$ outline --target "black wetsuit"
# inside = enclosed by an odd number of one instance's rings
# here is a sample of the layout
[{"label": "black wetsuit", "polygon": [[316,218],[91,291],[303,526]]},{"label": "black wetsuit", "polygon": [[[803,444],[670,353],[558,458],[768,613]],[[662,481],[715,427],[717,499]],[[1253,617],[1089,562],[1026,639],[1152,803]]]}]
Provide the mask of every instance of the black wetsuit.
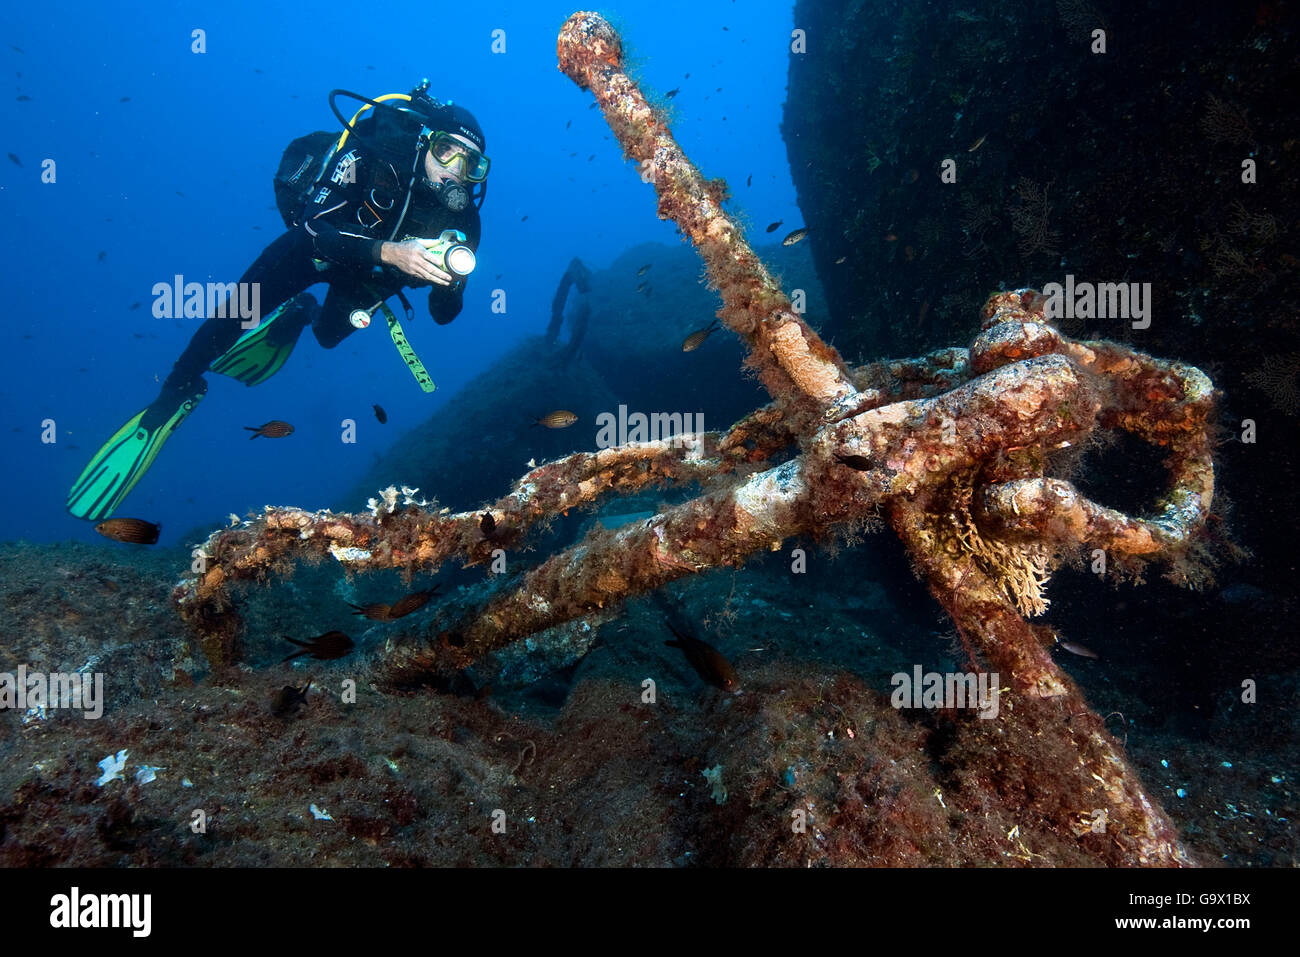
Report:
[{"label": "black wetsuit", "polygon": [[[405,287],[429,286],[428,310],[439,324],[449,323],[461,312],[464,280],[449,286],[426,283],[379,261],[382,242],[437,237],[444,229],[459,229],[467,236],[466,245],[477,250],[480,237],[480,217],[473,203],[459,213],[452,212],[424,187],[422,168],[403,217],[406,186],[415,157],[413,148],[403,167],[380,156],[355,137],[350,137],[309,199],[302,223],[273,241],[241,277],[241,283],[258,283],[262,317],[318,282],[330,285],[324,304],[317,309],[302,309],[277,319],[276,339],[296,337],[309,323],[321,347],[331,349],[356,330],[348,318],[356,308],[367,308]],[[237,310],[228,307],[224,313],[235,318],[211,317],[201,325],[164,383],[164,392],[193,389],[210,364],[229,349],[244,331]],[[357,130],[365,135],[365,122]]]}]

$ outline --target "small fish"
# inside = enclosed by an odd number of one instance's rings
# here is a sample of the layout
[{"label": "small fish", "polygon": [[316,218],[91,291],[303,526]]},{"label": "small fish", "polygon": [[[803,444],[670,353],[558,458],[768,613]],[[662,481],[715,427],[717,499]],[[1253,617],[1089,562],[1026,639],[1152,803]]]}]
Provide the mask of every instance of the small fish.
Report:
[{"label": "small fish", "polygon": [[748,175],[746,183],[747,187],[752,186],[752,181],[753,175],[752,173]]},{"label": "small fish", "polygon": [[392,605],[390,612],[390,618],[394,620],[404,617],[423,607],[437,592],[441,585],[435,585],[431,588],[414,592],[405,596]]},{"label": "small fish", "polygon": [[243,427],[254,433],[249,440],[260,436],[273,438],[286,437],[294,432],[294,427],[289,423],[279,420],[272,420],[259,427]]},{"label": "small fish", "polygon": [[908,262],[915,260],[915,251],[913,246],[908,245],[904,247],[905,258]]},{"label": "small fish", "polygon": [[25,52],[21,48],[11,43],[9,44],[10,48],[19,53],[22,54]]},{"label": "small fish", "polygon": [[1096,660],[1099,659],[1099,655],[1091,649],[1084,645],[1069,641],[1064,641],[1057,638],[1057,644],[1063,649],[1075,655],[1082,657]]},{"label": "small fish", "polygon": [[873,468],[871,460],[868,457],[856,454],[844,454],[836,453],[835,458],[841,463],[850,468],[860,471],[869,471]]},{"label": "small fish", "polygon": [[273,715],[281,718],[290,716],[300,704],[305,704],[307,700],[307,693],[311,685],[311,679],[300,689],[290,686],[284,686],[273,696],[270,710]]},{"label": "small fish", "polygon": [[680,92],[680,88],[674,88],[666,93],[665,96],[666,99],[670,99],[674,98]]},{"label": "small fish", "polygon": [[912,168],[905,173],[902,180],[902,185],[908,185],[916,183],[919,179],[920,175],[919,170]]},{"label": "small fish", "polygon": [[137,309],[141,306],[141,302],[136,300],[130,307],[130,311],[133,311]]},{"label": "small fish", "polygon": [[484,512],[480,522],[480,531],[485,538],[491,538],[494,534],[496,530],[496,522],[491,512]]},{"label": "small fish", "polygon": [[974,141],[968,149],[968,153],[972,153],[979,149],[982,146],[986,139],[988,134],[984,134]]},{"label": "small fish", "polygon": [[353,610],[353,614],[362,617],[377,621],[387,621],[391,620],[391,607],[385,603],[374,603],[362,606],[349,603]]},{"label": "small fish", "polygon": [[571,126],[572,122],[571,118],[566,124],[565,129],[568,130]]},{"label": "small fish", "polygon": [[131,100],[131,96],[122,96],[119,101],[121,103],[125,103]]},{"label": "small fish", "polygon": [[521,223],[525,222],[529,219],[529,215],[525,214],[526,215],[523,215],[521,219]]},{"label": "small fish", "polygon": [[844,263],[848,257],[842,256],[836,260],[834,264],[838,265]]},{"label": "small fish", "polygon": [[637,276],[643,275],[652,268],[653,263],[647,263],[638,269]]},{"label": "small fish", "polygon": [[635,287],[634,291],[639,292],[643,291],[649,284],[648,281],[643,281]]},{"label": "small fish", "polygon": [[719,321],[715,320],[707,326],[696,331],[687,336],[683,342],[681,347],[683,352],[692,352],[699,348],[712,332],[716,330],[719,326]]},{"label": "small fish", "polygon": [[97,261],[102,262],[106,259],[107,254],[105,250],[100,250],[97,256]]},{"label": "small fish", "polygon": [[676,640],[664,642],[666,646],[680,648],[701,679],[713,686],[729,691],[738,687],[738,679],[733,667],[717,649],[703,641],[680,632],[670,623],[666,623]]},{"label": "small fish", "polygon": [[643,293],[647,298],[651,295],[653,287],[648,284],[643,284],[644,288]]},{"label": "small fish", "polygon": [[9,151],[8,157],[13,163],[21,168],[23,164],[19,157],[13,153]]},{"label": "small fish", "polygon": [[896,242],[899,238],[897,234],[890,232],[884,237],[884,241],[889,242]]},{"label": "small fish", "polygon": [[283,636],[285,640],[303,649],[288,656],[283,660],[286,662],[302,655],[308,655],[317,660],[327,660],[341,658],[353,649],[354,643],[350,637],[340,631],[332,631],[304,641]]},{"label": "small fish", "polygon": [[384,424],[387,422],[388,418],[386,411],[379,404],[373,404],[372,407],[376,418],[380,424]]},{"label": "small fish", "polygon": [[158,541],[161,525],[141,519],[131,518],[111,518],[94,525],[95,530],[105,537],[121,542],[150,545],[154,544]]},{"label": "small fish", "polygon": [[802,240],[807,235],[808,229],[804,226],[789,233],[782,241],[782,246],[791,246],[796,244]]},{"label": "small fish", "polygon": [[19,102],[26,102],[31,101],[32,98],[27,95],[23,94],[17,96],[16,99]]},{"label": "small fish", "polygon": [[541,425],[551,429],[559,429],[568,427],[578,420],[578,416],[569,410],[557,410],[535,420],[533,425]]},{"label": "small fish", "polygon": [[593,103],[590,103],[588,109],[594,109],[599,105],[595,102],[591,102]]},{"label": "small fish", "polygon": [[772,223],[767,226],[765,231],[768,233],[774,232],[783,225],[783,220],[779,220],[773,223]]}]

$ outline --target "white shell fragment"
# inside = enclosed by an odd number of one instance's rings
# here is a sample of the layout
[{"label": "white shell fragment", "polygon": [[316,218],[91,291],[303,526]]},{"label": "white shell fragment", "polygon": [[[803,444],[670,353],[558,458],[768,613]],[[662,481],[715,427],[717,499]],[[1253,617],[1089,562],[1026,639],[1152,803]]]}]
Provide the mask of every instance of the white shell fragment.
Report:
[{"label": "white shell fragment", "polygon": [[115,779],[123,779],[123,772],[129,752],[123,748],[114,755],[110,754],[100,761],[98,765],[103,773],[95,783],[99,786],[103,786]]}]

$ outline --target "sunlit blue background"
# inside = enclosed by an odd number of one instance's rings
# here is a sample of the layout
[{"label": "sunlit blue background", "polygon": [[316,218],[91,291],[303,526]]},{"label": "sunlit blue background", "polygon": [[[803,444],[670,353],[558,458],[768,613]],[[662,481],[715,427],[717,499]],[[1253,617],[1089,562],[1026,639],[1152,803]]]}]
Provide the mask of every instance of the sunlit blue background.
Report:
[{"label": "sunlit blue background", "polygon": [[[464,313],[448,327],[434,325],[419,294],[408,336],[439,386],[431,396],[420,392],[378,322],[327,352],[307,332],[284,370],[255,389],[210,373],[208,394],[117,513],[160,521],[165,544],[202,525],[267,504],[332,505],[370,461],[522,337],[543,331],[557,280],[573,255],[600,269],[639,242],[679,243],[674,227],[655,218],[653,192],[623,159],[589,93],[578,90],[556,67],[556,34],[576,4],[531,0],[499,4],[293,5],[257,2],[156,4],[9,4],[0,16],[0,64],[11,87],[0,99],[5,148],[22,162],[0,161],[5,260],[0,442],[6,507],[0,509],[0,539],[98,539],[90,526],[63,511],[67,490],[94,451],[129,417],[150,402],[198,323],[151,318],[152,286],[181,273],[187,281],[234,281],[281,230],[270,181],[287,141],[315,129],[338,129],[325,97],[336,86],[370,95],[406,91],[427,75],[433,95],[461,102],[479,117],[493,163],[477,272],[468,285]],[[779,127],[785,92],[792,5],[774,0],[691,2],[618,2],[602,8],[626,38],[633,74],[653,96],[676,87],[674,131],[704,175],[725,177],[750,223],[800,222]],[[299,429],[290,439],[249,441],[243,426],[284,418]],[[356,445],[338,440],[345,417],[359,423]],[[489,311],[492,289],[506,290],[508,313]],[[41,444],[41,421],[57,424],[57,443]],[[206,31],[206,54],[190,52],[194,29]],[[56,162],[57,183],[40,182],[45,159]],[[493,30],[505,30],[505,53],[492,53]],[[386,407],[389,424],[376,423],[372,403]]]}]

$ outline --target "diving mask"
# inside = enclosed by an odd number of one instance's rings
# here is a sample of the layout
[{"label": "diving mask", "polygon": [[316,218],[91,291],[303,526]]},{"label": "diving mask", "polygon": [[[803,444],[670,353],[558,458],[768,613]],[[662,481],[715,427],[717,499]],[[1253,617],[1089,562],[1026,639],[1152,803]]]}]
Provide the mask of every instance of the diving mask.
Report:
[{"label": "diving mask", "polygon": [[468,182],[483,182],[488,174],[490,160],[479,151],[454,138],[451,134],[441,131],[433,131],[428,134],[429,151],[434,160],[443,168],[456,173],[459,177]]}]

